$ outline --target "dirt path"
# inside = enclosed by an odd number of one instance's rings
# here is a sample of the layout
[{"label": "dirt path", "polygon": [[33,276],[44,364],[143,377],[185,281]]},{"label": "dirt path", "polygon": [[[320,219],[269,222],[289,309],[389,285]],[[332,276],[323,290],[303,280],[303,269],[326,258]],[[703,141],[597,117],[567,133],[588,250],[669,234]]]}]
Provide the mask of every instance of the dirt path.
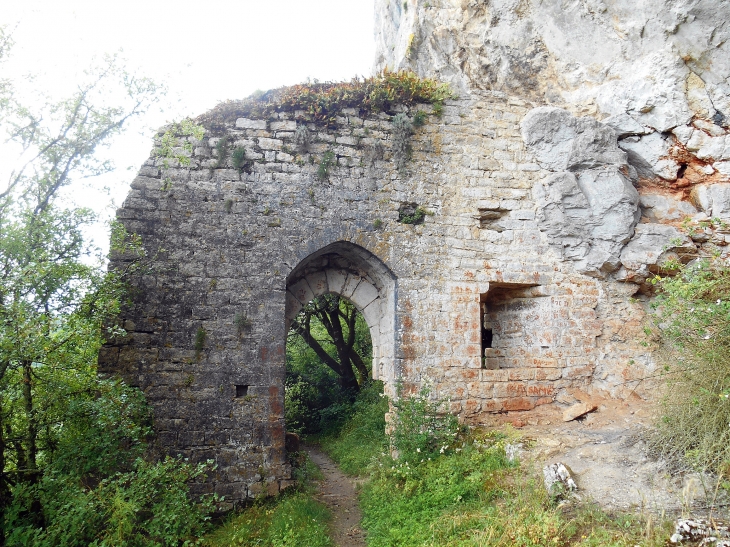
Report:
[{"label": "dirt path", "polygon": [[327,505],[332,512],[333,518],[331,527],[332,539],[337,547],[365,547],[364,534],[360,527],[362,515],[357,503],[357,497],[355,489],[355,480],[343,474],[332,460],[317,447],[305,445],[304,449],[312,460],[321,470],[324,476],[324,480],[320,482],[320,490],[317,498]]}]

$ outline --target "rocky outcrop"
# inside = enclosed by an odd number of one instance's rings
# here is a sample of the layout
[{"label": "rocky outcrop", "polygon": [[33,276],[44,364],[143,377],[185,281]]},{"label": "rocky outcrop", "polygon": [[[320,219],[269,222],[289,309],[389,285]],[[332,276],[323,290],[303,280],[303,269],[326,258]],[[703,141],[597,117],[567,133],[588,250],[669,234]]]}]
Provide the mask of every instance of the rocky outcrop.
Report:
[{"label": "rocky outcrop", "polygon": [[695,116],[706,119],[721,118],[730,111],[730,24],[730,2],[714,0],[647,0],[639,3],[622,0],[555,2],[500,0],[411,0],[404,2],[376,0],[376,70],[409,68],[423,74],[450,81],[463,91],[473,88],[499,90],[543,103],[571,104],[609,116],[626,113],[639,124],[663,132],[687,123]]},{"label": "rocky outcrop", "polygon": [[540,227],[548,236],[550,244],[566,259],[575,261],[577,270],[592,276],[601,277],[620,268],[620,251],[634,234],[634,228],[640,219],[639,194],[627,176],[629,169],[625,152],[618,148],[616,134],[612,128],[589,117],[576,118],[564,110],[552,107],[540,107],[528,113],[521,125],[523,139],[541,167],[555,173],[536,183],[532,191],[537,207],[536,217]]},{"label": "rocky outcrop", "polygon": [[468,95],[473,88],[494,90],[532,101],[536,105],[559,106],[579,116],[589,115],[615,129],[621,148],[640,179],[673,188],[730,181],[730,39],[730,3],[726,0],[648,0],[638,3],[625,0],[577,0],[557,3],[534,0],[405,0],[376,0],[376,69],[414,69],[418,74],[450,81],[459,93]]}]

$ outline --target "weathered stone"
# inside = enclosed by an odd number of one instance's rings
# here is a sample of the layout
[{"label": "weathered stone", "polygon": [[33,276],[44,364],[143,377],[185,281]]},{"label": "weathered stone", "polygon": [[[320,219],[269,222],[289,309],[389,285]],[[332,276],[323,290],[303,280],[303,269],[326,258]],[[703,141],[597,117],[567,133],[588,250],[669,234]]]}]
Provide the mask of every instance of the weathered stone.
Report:
[{"label": "weathered stone", "polygon": [[624,112],[620,112],[601,121],[605,124],[613,128],[619,138],[636,135],[643,135],[652,133],[652,129],[645,126],[636,121],[633,117]]},{"label": "weathered stone", "polygon": [[700,545],[712,545],[716,547],[723,547],[730,544],[730,526],[722,521],[714,519],[710,521],[705,519],[682,518],[675,521],[675,531],[669,540],[673,543],[679,543],[687,541],[700,542]]},{"label": "weathered stone", "polygon": [[564,411],[562,418],[564,422],[568,422],[579,418],[584,416],[589,413],[598,409],[597,405],[590,403],[580,402],[571,406]]},{"label": "weathered stone", "polygon": [[730,218],[730,183],[720,183],[720,184],[697,186],[692,189],[691,196],[692,201],[698,208],[706,213],[711,217],[726,218]]},{"label": "weathered stone", "polygon": [[653,224],[639,224],[636,228],[636,232],[634,236],[621,253],[621,261],[626,268],[643,274],[656,273],[660,270],[664,262],[672,258],[677,259],[685,263],[696,256],[696,247],[688,236],[673,226]]},{"label": "weathered stone", "polygon": [[[631,181],[650,187],[667,181],[642,181],[617,143],[617,133],[644,145],[656,141],[657,133],[677,128],[677,145],[669,150],[685,171],[714,178],[687,182],[703,185],[724,180],[715,152],[702,161],[682,144],[715,150],[719,145],[702,137],[724,139],[714,127],[692,122],[693,111],[685,88],[697,70],[715,109],[724,109],[727,55],[708,42],[713,19],[702,0],[685,19],[651,4],[651,22],[641,40],[628,28],[626,41],[617,41],[615,25],[625,21],[618,0],[609,0],[610,26],[601,11],[588,22],[581,8],[526,1],[522,18],[514,6],[473,2],[462,8],[412,5],[407,14],[393,1],[387,27],[399,19],[398,41],[413,35],[415,67],[466,82],[478,73],[485,81],[444,102],[442,118],[434,116],[410,137],[412,156],[401,170],[392,157],[392,115],[432,107],[395,105],[391,111],[360,117],[358,108],[340,112],[333,127],[317,129],[306,111],[275,112],[261,120],[242,118],[220,123],[196,146],[190,167],[176,163],[163,173],[160,158],[147,160],[117,218],[141,238],[149,263],[145,274],[131,280],[133,300],[120,314],[130,336],[112,341],[100,352],[99,371],[121,374],[148,394],[161,448],[199,461],[213,456],[220,465],[205,490],[226,494],[232,502],[278,490],[291,479],[285,452],[284,389],[287,326],[308,299],[329,292],[348,298],[362,311],[373,340],[372,376],[384,381],[386,396],[395,397],[398,381],[415,390],[424,383],[435,386],[461,420],[478,423],[492,412],[525,412],[552,403],[561,391],[588,386],[614,396],[651,395],[648,383],[633,383],[654,369],[649,350],[638,345],[643,311],[627,301],[637,288],[615,280],[632,280],[620,257],[646,272],[660,261],[669,235],[654,228],[636,227],[640,215],[638,194]],[[216,138],[241,145],[252,165],[242,171],[217,167]],[[402,204],[414,204],[429,212],[418,226],[397,222]],[[327,181],[318,180],[318,162],[327,151],[336,158]],[[313,142],[304,148],[295,130],[309,125]],[[116,254],[109,266],[122,269],[135,257]],[[708,208],[724,211],[723,198],[710,193]],[[445,17],[463,17],[466,26],[443,25]],[[568,111],[608,118],[616,128]],[[466,34],[483,37],[483,46],[463,42]],[[724,114],[715,110],[710,118],[724,128]],[[421,65],[423,47],[437,63]],[[677,24],[672,39],[657,29]],[[615,70],[631,65],[637,70],[621,77]],[[195,347],[199,331],[206,332],[204,348]],[[654,178],[663,154],[646,171]],[[560,40],[576,31],[586,40]],[[474,49],[491,54],[475,63]],[[685,242],[668,252],[695,249]],[[567,106],[562,109],[531,106],[548,103]],[[488,32],[471,33],[485,24]]]},{"label": "weathered stone", "polygon": [[658,133],[653,133],[633,139],[625,139],[619,142],[619,146],[628,153],[628,160],[637,170],[640,176],[647,178],[653,178],[657,176],[670,181],[676,180],[679,164],[668,155],[673,142]]},{"label": "weathered stone", "polygon": [[622,165],[626,163],[626,155],[616,146],[616,133],[609,127],[591,118],[576,118],[563,109],[551,107],[539,107],[530,111],[521,122],[521,130],[524,141],[534,152],[538,162],[542,167],[552,171],[568,170],[573,171],[595,168],[607,165]]},{"label": "weathered stone", "polygon": [[694,216],[698,211],[692,204],[686,201],[679,200],[669,196],[661,194],[641,194],[639,201],[643,216],[651,222],[655,222],[660,223],[670,221],[684,220],[685,218]]},{"label": "weathered stone", "polygon": [[532,191],[538,207],[536,218],[541,229],[546,233],[551,244],[565,258],[575,261],[577,270],[594,276],[603,276],[617,269],[622,246],[629,240],[640,217],[638,193],[622,171],[625,166],[626,156],[617,146],[615,133],[605,125],[585,118],[575,118],[563,110],[554,108],[537,108],[528,113],[521,125],[522,136],[526,143],[535,153],[539,163],[552,171],[563,171],[536,183]]},{"label": "weathered stone", "polygon": [[560,497],[564,497],[573,492],[577,491],[578,487],[572,477],[570,472],[563,463],[557,463],[548,465],[543,468],[544,483],[546,488],[551,496]]}]

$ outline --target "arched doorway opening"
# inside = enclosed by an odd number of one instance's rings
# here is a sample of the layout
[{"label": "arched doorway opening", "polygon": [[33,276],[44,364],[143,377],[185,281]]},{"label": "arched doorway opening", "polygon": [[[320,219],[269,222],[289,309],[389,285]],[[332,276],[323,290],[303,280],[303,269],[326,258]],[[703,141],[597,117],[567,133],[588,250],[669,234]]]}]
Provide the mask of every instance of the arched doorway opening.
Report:
[{"label": "arched doorway opening", "polygon": [[[289,334],[287,356],[291,372],[293,344],[298,344],[297,351],[309,353],[309,358],[300,353],[297,374],[301,376],[307,359],[318,361],[319,368],[312,366],[311,373],[319,376],[298,385],[297,389],[312,389],[312,383],[337,391],[339,397],[356,394],[361,384],[369,378],[383,381],[387,387],[393,386],[394,380],[396,278],[389,268],[376,256],[362,247],[348,242],[341,241],[329,245],[303,259],[288,276],[286,291],[286,330]],[[338,390],[326,382],[339,382]],[[294,389],[290,382],[287,388]]]}]

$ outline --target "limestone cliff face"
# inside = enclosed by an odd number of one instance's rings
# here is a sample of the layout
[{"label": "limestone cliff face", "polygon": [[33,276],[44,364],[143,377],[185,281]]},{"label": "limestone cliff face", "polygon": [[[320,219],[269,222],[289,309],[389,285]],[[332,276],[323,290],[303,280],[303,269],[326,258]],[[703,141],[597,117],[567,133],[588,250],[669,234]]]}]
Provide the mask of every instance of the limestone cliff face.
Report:
[{"label": "limestone cliff face", "polygon": [[475,88],[499,90],[544,103],[568,104],[609,115],[628,112],[640,123],[664,132],[687,122],[692,116],[711,117],[717,112],[728,113],[730,108],[730,3],[724,0],[586,0],[552,1],[528,0],[376,0],[376,68],[412,68],[422,75],[435,76],[451,81],[460,89]]},{"label": "limestone cliff face", "polygon": [[[648,275],[657,271],[672,241],[684,241],[678,246],[685,261],[696,255],[694,246],[706,242],[728,248],[722,234],[702,234],[703,239],[689,242],[676,225],[691,216],[696,224],[715,216],[730,221],[730,2],[726,0],[562,0],[376,0],[376,69],[412,69],[420,75],[449,81],[463,97],[477,90],[487,90],[528,101],[535,109],[521,121],[522,137],[535,162],[554,174],[536,183],[533,190],[537,218],[550,243],[582,273],[643,283]],[[599,159],[601,150],[612,156]]]},{"label": "limestone cliff face", "polygon": [[727,136],[730,99],[730,2],[723,0],[575,0],[553,1],[529,0],[376,0],[376,69],[411,69],[422,75],[450,81],[459,92],[468,93],[470,89],[488,89],[529,100],[536,105],[557,105],[577,115],[589,115],[614,127],[639,177],[681,188],[700,182],[727,181],[730,176],[730,143]]}]

